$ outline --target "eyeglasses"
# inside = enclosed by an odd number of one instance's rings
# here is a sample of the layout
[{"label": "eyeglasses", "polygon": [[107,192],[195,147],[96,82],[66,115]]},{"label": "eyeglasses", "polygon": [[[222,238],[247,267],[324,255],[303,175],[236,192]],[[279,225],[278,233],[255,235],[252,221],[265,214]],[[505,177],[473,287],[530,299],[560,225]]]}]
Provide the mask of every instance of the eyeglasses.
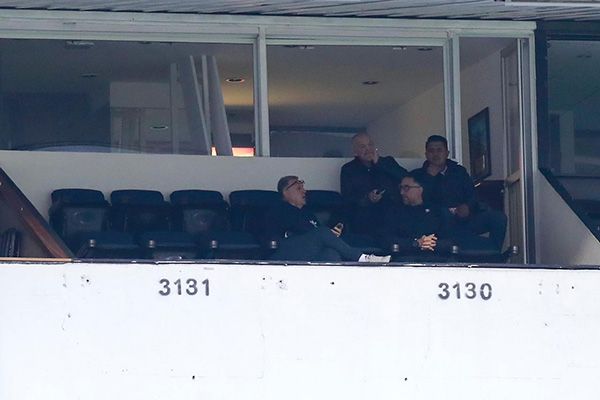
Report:
[{"label": "eyeglasses", "polygon": [[295,181],[285,187],[284,190],[286,190],[297,184],[303,186],[305,182],[302,180],[295,180]]},{"label": "eyeglasses", "polygon": [[413,188],[419,188],[422,186],[420,185],[400,185],[400,191],[408,191]]}]

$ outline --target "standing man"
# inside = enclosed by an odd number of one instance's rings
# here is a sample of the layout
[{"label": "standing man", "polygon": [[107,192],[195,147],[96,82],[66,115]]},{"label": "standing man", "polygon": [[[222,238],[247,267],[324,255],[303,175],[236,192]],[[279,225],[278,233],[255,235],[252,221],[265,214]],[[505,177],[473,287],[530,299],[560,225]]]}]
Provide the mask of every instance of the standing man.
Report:
[{"label": "standing man", "polygon": [[350,224],[353,232],[372,234],[376,232],[382,223],[386,211],[398,197],[397,187],[403,177],[407,174],[407,170],[399,165],[392,156],[381,157],[371,137],[365,133],[358,133],[352,139],[352,145],[355,159],[342,166],[340,177],[342,195],[348,208]]},{"label": "standing man", "polygon": [[452,160],[448,159],[449,154],[447,141],[445,137],[438,135],[432,135],[426,140],[425,151],[426,160],[421,168],[417,169],[412,172],[418,180],[422,182],[425,189],[426,197],[435,205],[442,207],[447,211],[450,227],[459,242],[462,236],[466,238],[471,236],[467,233],[474,233],[478,235],[484,233],[489,233],[489,239],[496,250],[501,251],[506,232],[507,218],[501,211],[491,209],[487,210],[480,210],[477,205],[475,191],[472,179],[464,167]]}]

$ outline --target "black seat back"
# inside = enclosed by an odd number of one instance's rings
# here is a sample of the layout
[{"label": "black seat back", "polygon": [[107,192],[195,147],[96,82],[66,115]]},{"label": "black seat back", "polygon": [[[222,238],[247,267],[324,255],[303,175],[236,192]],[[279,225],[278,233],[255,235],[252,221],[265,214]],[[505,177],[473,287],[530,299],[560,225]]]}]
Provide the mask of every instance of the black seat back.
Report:
[{"label": "black seat back", "polygon": [[147,231],[160,231],[169,230],[170,220],[170,209],[161,192],[152,190],[127,189],[112,191],[111,196],[112,209],[111,212],[111,226],[116,230],[135,234]]},{"label": "black seat back", "polygon": [[57,233],[67,241],[74,236],[82,233],[95,232],[105,230],[107,226],[109,205],[105,199],[103,193],[97,190],[74,188],[70,189],[58,189],[51,193],[52,205],[49,211],[50,223]]},{"label": "black seat back", "polygon": [[334,225],[345,220],[344,211],[344,204],[342,196],[339,192],[327,190],[309,190],[307,193],[307,198],[306,209],[315,215],[321,225],[333,227]]},{"label": "black seat back", "polygon": [[231,208],[230,212],[232,228],[241,231],[250,233],[256,237],[260,237],[264,234],[265,228],[265,219],[266,213],[280,201],[280,196],[278,192],[267,190],[238,190],[230,193],[229,197]]},{"label": "black seat back", "polygon": [[207,190],[181,190],[173,192],[170,196],[170,199],[173,211],[173,229],[196,235],[201,234],[205,235],[210,232],[227,230],[229,226],[228,215],[228,206],[220,192]]}]

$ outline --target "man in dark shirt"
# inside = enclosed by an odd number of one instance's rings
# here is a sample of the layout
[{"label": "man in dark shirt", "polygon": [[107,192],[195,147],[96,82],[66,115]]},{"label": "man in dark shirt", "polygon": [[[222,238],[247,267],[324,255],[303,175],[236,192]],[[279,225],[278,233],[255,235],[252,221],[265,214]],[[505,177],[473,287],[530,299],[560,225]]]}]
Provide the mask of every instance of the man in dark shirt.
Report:
[{"label": "man in dark shirt", "polygon": [[400,166],[392,156],[380,157],[371,137],[365,133],[360,133],[351,138],[355,159],[342,166],[340,177],[341,193],[348,208],[350,224],[353,232],[366,233],[374,233],[380,226],[386,211],[398,198],[397,186],[403,177],[407,174],[407,170]]},{"label": "man in dark shirt", "polygon": [[433,207],[425,202],[423,196],[423,187],[420,181],[414,176],[410,174],[403,178],[399,186],[402,203],[390,208],[386,215],[383,231],[383,241],[388,245],[395,244],[400,247],[396,250],[402,254],[411,254],[429,251],[438,253],[450,251],[450,242],[444,238],[447,234],[445,224],[439,208]]},{"label": "man in dark shirt", "polygon": [[426,160],[422,167],[411,172],[423,185],[426,197],[430,200],[433,205],[439,206],[445,209],[450,229],[454,231],[453,235],[459,240],[462,236],[468,239],[470,233],[480,234],[489,232],[489,238],[494,248],[500,252],[506,235],[507,218],[503,213],[497,210],[479,210],[476,198],[475,191],[472,179],[464,167],[452,160],[448,160],[449,152],[446,138],[438,135],[432,135],[426,140],[425,151]]},{"label": "man in dark shirt", "polygon": [[320,226],[316,217],[305,209],[306,199],[306,192],[303,181],[296,176],[285,176],[278,181],[277,189],[282,197],[282,202],[267,214],[267,234],[269,238],[279,239],[279,248],[271,258],[277,260],[312,261],[332,261],[389,262],[390,256],[379,256],[363,254],[358,250],[345,243],[340,237],[343,227],[338,225],[332,229]]}]

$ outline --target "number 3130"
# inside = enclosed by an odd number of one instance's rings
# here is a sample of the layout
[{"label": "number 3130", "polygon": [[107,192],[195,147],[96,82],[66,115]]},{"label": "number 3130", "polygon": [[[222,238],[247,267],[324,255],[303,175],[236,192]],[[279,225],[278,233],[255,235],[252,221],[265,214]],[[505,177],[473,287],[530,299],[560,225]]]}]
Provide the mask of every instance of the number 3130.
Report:
[{"label": "number 3130", "polygon": [[437,286],[441,290],[438,296],[441,300],[446,300],[452,297],[459,299],[463,296],[468,299],[474,299],[479,296],[482,300],[489,300],[492,296],[492,286],[488,283],[483,283],[478,288],[476,284],[471,282],[468,282],[462,285],[458,282],[451,286],[447,283],[443,282]]}]

